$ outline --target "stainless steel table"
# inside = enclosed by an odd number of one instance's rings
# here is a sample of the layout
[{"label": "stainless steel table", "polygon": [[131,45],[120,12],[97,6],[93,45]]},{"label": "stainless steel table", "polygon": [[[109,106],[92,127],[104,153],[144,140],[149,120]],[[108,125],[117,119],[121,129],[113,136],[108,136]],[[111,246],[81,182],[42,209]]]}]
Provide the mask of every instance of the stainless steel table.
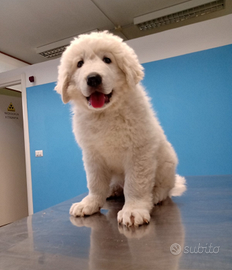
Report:
[{"label": "stainless steel table", "polygon": [[150,224],[135,228],[128,228],[118,225],[116,219],[117,212],[123,206],[123,201],[117,200],[108,200],[100,213],[86,218],[73,218],[69,216],[69,208],[72,203],[81,200],[84,195],[60,204],[4,227],[0,228],[0,270],[7,270],[35,270],[40,269],[53,270],[62,269],[100,270],[157,269],[169,270],[176,269],[198,269],[221,270],[232,269],[232,176],[206,176],[204,177],[187,177],[188,191],[181,197],[175,197],[154,208]]}]

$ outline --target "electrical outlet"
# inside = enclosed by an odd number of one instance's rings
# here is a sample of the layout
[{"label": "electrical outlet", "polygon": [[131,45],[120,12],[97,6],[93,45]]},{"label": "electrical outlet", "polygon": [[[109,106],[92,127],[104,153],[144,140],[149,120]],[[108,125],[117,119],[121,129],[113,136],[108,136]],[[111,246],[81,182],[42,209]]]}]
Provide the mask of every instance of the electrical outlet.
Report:
[{"label": "electrical outlet", "polygon": [[35,152],[35,156],[38,157],[43,157],[43,150],[36,150]]}]

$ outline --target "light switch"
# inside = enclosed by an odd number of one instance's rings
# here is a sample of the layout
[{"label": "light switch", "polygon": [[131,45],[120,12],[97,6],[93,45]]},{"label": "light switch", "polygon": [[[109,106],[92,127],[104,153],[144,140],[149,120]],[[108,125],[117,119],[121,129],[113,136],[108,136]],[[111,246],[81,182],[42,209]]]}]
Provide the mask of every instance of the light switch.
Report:
[{"label": "light switch", "polygon": [[36,150],[35,152],[35,156],[38,157],[43,157],[43,150]]}]

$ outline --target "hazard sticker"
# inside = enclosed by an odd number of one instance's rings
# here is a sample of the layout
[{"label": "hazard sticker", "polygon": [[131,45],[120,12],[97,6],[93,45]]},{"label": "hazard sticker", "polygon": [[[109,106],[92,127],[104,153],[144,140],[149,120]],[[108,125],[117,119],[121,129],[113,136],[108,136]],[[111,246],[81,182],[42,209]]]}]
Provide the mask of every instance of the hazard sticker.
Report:
[{"label": "hazard sticker", "polygon": [[5,116],[6,119],[10,119],[15,120],[15,119],[18,120],[19,118],[19,114],[20,113],[16,112],[15,108],[11,102],[7,109],[8,110],[4,112]]},{"label": "hazard sticker", "polygon": [[15,109],[12,103],[10,103],[10,105],[8,107],[7,111],[14,112],[15,112]]}]

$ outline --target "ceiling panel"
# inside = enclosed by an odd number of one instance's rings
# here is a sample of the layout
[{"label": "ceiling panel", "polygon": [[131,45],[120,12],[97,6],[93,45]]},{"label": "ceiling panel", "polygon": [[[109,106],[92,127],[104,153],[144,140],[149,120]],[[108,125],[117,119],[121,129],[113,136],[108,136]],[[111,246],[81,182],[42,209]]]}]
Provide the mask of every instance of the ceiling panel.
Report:
[{"label": "ceiling panel", "polygon": [[177,27],[221,16],[232,13],[232,0],[225,0],[225,9],[221,11],[206,15],[173,25],[165,26],[147,31],[141,31],[133,23],[133,18],[139,16],[185,2],[187,3],[195,0],[0,0],[0,51],[30,63],[36,63],[48,60],[36,53],[36,48],[42,46],[86,32],[96,29],[103,30],[110,30],[125,39],[131,39],[155,33]]},{"label": "ceiling panel", "polygon": [[93,0],[93,1],[104,13],[108,15],[108,17],[116,24],[114,25],[119,25],[123,26],[125,25],[132,24],[133,22],[133,18],[142,15],[158,10],[168,7],[171,5],[175,5],[181,3],[186,2],[186,0],[115,0],[111,1],[107,0]]},{"label": "ceiling panel", "polygon": [[39,61],[44,61],[43,57],[35,54],[35,48],[59,40],[85,32],[90,31],[96,28],[103,29],[110,29],[114,27],[110,20],[96,7],[94,3],[89,0],[80,0],[76,1],[70,0],[48,0],[29,0],[1,0],[0,5],[0,36],[5,38],[1,39],[0,50],[8,54],[12,54],[16,57],[32,63]]}]

